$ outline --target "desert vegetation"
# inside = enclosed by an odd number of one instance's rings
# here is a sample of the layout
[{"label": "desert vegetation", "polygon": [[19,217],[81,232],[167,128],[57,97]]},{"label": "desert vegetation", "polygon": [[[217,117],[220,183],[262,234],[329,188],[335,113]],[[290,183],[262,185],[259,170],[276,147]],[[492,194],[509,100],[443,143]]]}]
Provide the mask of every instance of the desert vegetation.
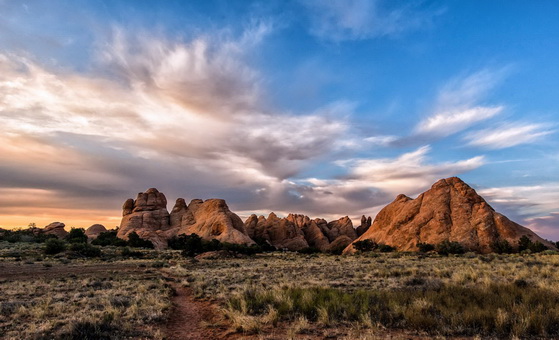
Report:
[{"label": "desert vegetation", "polygon": [[[518,245],[498,245],[503,253],[479,254],[468,252],[458,243],[418,244],[419,252],[396,252],[369,241],[357,245],[361,250],[356,255],[342,256],[311,252],[262,251],[262,246],[243,246],[204,241],[194,235],[185,235],[172,240],[170,245],[177,249],[160,250],[132,247],[108,232],[93,245],[85,242],[79,231],[73,231],[63,240],[48,238],[39,242],[0,242],[0,319],[0,329],[7,339],[44,338],[81,339],[86,334],[93,334],[93,338],[165,338],[166,319],[172,314],[173,290],[183,286],[199,301],[211,302],[217,308],[227,335],[251,339],[332,337],[342,339],[374,339],[391,335],[436,337],[553,338],[559,337],[559,273],[559,255],[554,251],[525,248],[518,252]],[[87,249],[98,249],[100,253],[86,256]],[[58,249],[52,252],[46,250],[50,243]],[[207,252],[218,253],[217,257],[204,256]],[[200,327],[216,327],[210,323]]]}]

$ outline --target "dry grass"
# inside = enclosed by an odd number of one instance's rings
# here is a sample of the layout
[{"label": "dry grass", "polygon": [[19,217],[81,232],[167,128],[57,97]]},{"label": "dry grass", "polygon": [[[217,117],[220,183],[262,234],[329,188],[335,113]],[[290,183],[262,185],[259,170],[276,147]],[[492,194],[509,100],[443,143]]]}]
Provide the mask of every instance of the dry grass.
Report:
[{"label": "dry grass", "polygon": [[164,269],[182,278],[183,284],[191,286],[199,297],[215,299],[224,304],[224,312],[239,332],[258,333],[277,324],[289,324],[286,337],[295,337],[309,329],[340,327],[351,330],[367,329],[370,335],[376,328],[404,329],[434,336],[451,335],[514,337],[539,336],[546,338],[559,337],[559,310],[555,306],[559,300],[559,255],[482,255],[468,254],[448,257],[400,253],[340,257],[324,255],[302,255],[286,253],[273,253],[246,259],[233,259],[185,263]]}]

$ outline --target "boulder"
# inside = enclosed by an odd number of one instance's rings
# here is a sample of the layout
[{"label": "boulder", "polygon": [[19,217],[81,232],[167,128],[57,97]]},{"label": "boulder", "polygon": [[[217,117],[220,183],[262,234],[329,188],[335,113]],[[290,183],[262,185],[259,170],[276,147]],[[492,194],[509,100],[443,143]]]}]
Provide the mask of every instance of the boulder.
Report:
[{"label": "boulder", "polygon": [[[469,250],[484,253],[492,252],[491,244],[499,240],[506,240],[513,246],[517,245],[518,239],[525,235],[533,241],[539,241],[554,250],[554,245],[544,240],[530,230],[510,220],[496,211],[472,188],[457,177],[452,177],[437,181],[428,191],[421,194],[415,199],[399,194],[394,201],[382,209],[375,218],[370,228],[355,241],[368,239],[393,246],[402,251],[417,251],[417,243],[424,243],[437,244],[446,240],[459,242]],[[350,244],[343,253],[352,253],[356,250]]]},{"label": "boulder", "polygon": [[65,229],[65,224],[61,222],[53,222],[48,225],[43,228],[45,229],[42,229],[42,233],[48,235],[54,235],[58,238],[64,238],[68,233]]},{"label": "boulder", "polygon": [[98,237],[102,232],[106,232],[107,230],[103,225],[99,224],[95,224],[86,229],[85,233],[89,240],[92,240]]}]

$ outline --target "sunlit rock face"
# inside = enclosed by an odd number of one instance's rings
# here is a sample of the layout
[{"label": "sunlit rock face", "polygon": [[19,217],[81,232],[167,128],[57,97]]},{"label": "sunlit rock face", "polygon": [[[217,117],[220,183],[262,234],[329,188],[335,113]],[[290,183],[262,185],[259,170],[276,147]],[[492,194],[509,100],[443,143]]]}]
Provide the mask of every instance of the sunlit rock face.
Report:
[{"label": "sunlit rock face", "polygon": [[280,249],[286,249],[295,251],[310,247],[315,248],[324,252],[336,250],[345,247],[358,237],[351,221],[347,216],[335,221],[329,222],[323,219],[317,219],[311,220],[308,216],[297,214],[290,214],[284,218],[279,218],[275,213],[271,213],[268,217],[252,215],[245,221],[245,225],[248,235],[255,239],[261,239]]},{"label": "sunlit rock face", "polygon": [[192,200],[188,206],[183,198],[178,198],[170,214],[167,209],[167,200],[164,194],[153,188],[143,193],[139,193],[136,199],[127,199],[123,206],[123,216],[117,236],[126,240],[131,232],[135,232],[142,238],[152,241],[157,248],[166,248],[168,238],[178,235],[195,233],[207,240],[216,239],[222,242],[241,244],[255,244],[245,232],[243,222],[237,215],[230,211],[224,200],[212,199],[204,201],[198,199]]},{"label": "sunlit rock face", "polygon": [[63,238],[68,235],[68,233],[65,229],[65,224],[61,222],[53,222],[43,228],[45,229],[40,230],[41,233],[49,235],[54,235],[59,238]]},{"label": "sunlit rock face", "polygon": [[171,219],[174,224],[168,236],[184,234],[188,235],[194,233],[205,239],[216,239],[221,242],[250,245],[255,243],[248,235],[243,222],[240,217],[231,211],[224,200],[220,199],[209,199],[205,201],[199,200],[192,200],[188,206],[183,205],[183,202],[178,201],[171,214]]},{"label": "sunlit rock face", "polygon": [[150,188],[145,193],[138,193],[136,200],[128,199],[123,206],[123,216],[117,236],[127,240],[130,233],[135,232],[142,238],[152,241],[157,248],[161,248],[166,246],[166,237],[163,232],[170,230],[170,217],[166,207],[167,203],[165,195],[154,188]]},{"label": "sunlit rock face", "polygon": [[[544,240],[528,229],[510,220],[496,211],[472,188],[457,177],[451,177],[437,182],[427,191],[419,195],[415,200],[403,195],[398,195],[394,201],[381,210],[368,230],[355,241],[369,239],[393,246],[402,251],[417,250],[417,243],[424,243],[437,244],[446,240],[459,242],[469,250],[484,253],[491,252],[491,244],[498,240],[506,240],[512,245],[516,245],[519,238],[525,235],[533,241],[539,241],[554,249],[552,244]],[[351,244],[343,252],[352,254],[355,250]]]}]

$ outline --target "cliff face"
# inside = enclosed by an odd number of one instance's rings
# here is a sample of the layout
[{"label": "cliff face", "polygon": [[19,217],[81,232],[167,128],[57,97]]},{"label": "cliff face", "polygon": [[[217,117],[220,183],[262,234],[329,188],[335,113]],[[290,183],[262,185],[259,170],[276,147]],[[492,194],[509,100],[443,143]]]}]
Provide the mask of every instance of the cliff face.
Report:
[{"label": "cliff face", "polygon": [[[506,217],[498,213],[472,188],[456,177],[439,180],[427,191],[419,195],[415,200],[401,194],[391,203],[381,210],[368,230],[355,241],[371,239],[378,243],[383,243],[393,246],[402,251],[411,250],[417,250],[416,244],[420,242],[436,244],[446,240],[459,242],[472,251],[486,253],[491,251],[491,244],[498,240],[507,240],[512,245],[516,244],[519,238],[525,235],[533,241],[539,241],[553,248],[550,243],[542,239],[530,230],[510,220]],[[350,253],[355,251],[351,244],[343,252]]]}]

